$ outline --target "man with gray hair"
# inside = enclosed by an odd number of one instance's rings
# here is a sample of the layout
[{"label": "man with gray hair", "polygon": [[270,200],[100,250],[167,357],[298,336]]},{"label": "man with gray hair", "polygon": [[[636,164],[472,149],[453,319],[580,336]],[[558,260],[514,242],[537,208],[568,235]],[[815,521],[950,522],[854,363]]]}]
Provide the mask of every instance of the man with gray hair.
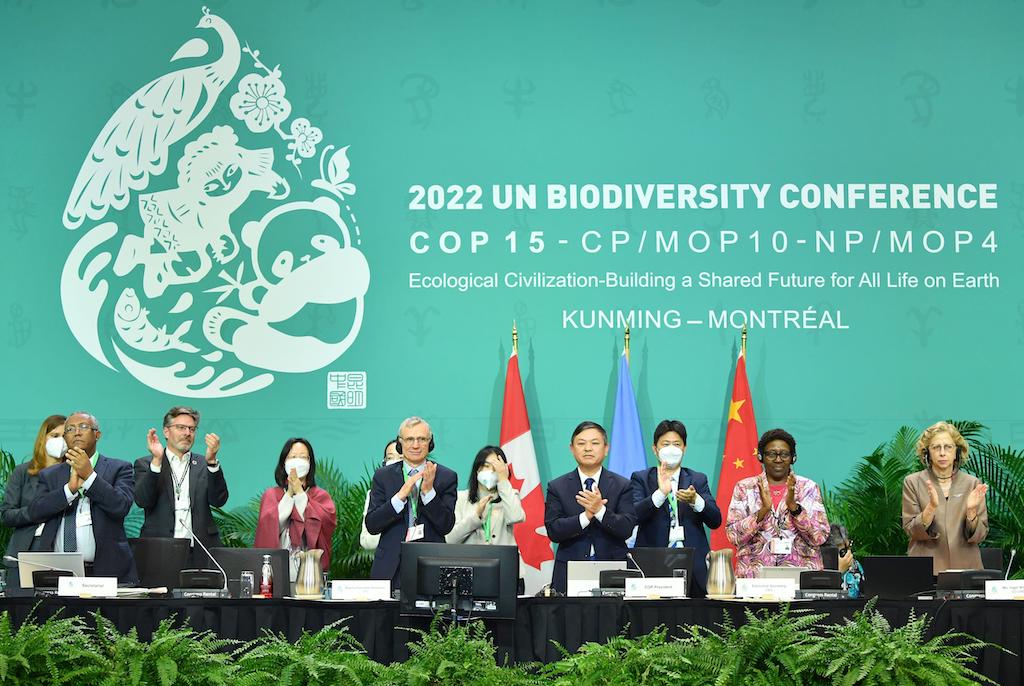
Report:
[{"label": "man with gray hair", "polygon": [[400,587],[400,561],[402,541],[443,542],[455,524],[455,506],[457,494],[457,477],[456,472],[427,459],[436,445],[428,423],[423,418],[412,416],[401,422],[395,446],[403,460],[377,469],[372,479],[369,505],[365,518],[366,529],[371,534],[380,534],[371,571],[371,579],[390,579],[393,591]]},{"label": "man with gray hair", "polygon": [[[200,419],[199,410],[184,406],[174,406],[166,413],[163,420],[163,431],[166,447],[160,441],[154,428],[149,429],[147,437],[148,456],[135,460],[135,503],[144,510],[145,518],[141,531],[141,537],[188,538],[198,537],[208,548],[220,546],[219,531],[211,513],[211,507],[222,507],[227,501],[229,496],[223,470],[218,460],[221,439],[214,432],[205,435],[206,455],[192,451]],[[208,566],[208,556],[193,540],[189,565],[195,567]]]},{"label": "man with gray hair", "polygon": [[37,496],[29,506],[29,515],[32,520],[45,523],[39,541],[40,549],[58,552],[80,552],[83,556],[86,574],[90,576],[116,577],[121,584],[137,584],[137,572],[124,529],[124,519],[130,510],[134,489],[131,464],[102,455],[95,448],[101,436],[98,420],[88,412],[76,411],[66,418],[64,437],[68,448],[64,461],[40,471]]}]

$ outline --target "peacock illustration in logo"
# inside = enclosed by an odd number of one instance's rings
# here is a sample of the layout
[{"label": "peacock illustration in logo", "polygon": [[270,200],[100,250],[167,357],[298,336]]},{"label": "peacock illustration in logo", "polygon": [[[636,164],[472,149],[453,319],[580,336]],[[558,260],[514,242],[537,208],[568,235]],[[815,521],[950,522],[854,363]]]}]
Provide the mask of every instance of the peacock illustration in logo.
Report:
[{"label": "peacock illustration in logo", "polygon": [[[360,230],[349,200],[357,190],[349,178],[348,146],[323,145],[323,132],[305,117],[293,117],[280,67],[268,68],[260,59],[260,51],[241,44],[230,24],[204,7],[197,29],[213,30],[220,42],[220,56],[209,60],[210,42],[198,37],[188,40],[170,59],[185,65],[142,86],[117,109],[95,139],[73,185],[62,218],[67,230],[87,229],[71,249],[61,274],[61,302],[70,331],[89,354],[111,369],[126,371],[149,388],[184,397],[228,397],[254,392],[272,384],[276,373],[305,373],[321,369],[342,356],[359,335],[370,268],[360,249]],[[319,153],[319,177],[306,181],[301,164]],[[226,108],[217,106],[225,90],[234,87]],[[253,70],[238,77],[244,54]]]}]

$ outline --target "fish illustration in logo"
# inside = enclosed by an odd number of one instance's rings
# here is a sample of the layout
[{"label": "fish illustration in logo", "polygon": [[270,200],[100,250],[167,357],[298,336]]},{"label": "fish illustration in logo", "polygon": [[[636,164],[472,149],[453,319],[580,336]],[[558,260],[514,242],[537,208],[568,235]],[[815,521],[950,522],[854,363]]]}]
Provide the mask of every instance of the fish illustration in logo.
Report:
[{"label": "fish illustration in logo", "polygon": [[115,306],[114,317],[115,327],[121,339],[134,349],[146,352],[158,352],[172,349],[190,353],[198,352],[198,348],[181,340],[191,327],[192,321],[183,322],[171,335],[166,332],[166,326],[158,328],[149,321],[149,311],[143,307],[134,289],[127,288],[122,291]]}]

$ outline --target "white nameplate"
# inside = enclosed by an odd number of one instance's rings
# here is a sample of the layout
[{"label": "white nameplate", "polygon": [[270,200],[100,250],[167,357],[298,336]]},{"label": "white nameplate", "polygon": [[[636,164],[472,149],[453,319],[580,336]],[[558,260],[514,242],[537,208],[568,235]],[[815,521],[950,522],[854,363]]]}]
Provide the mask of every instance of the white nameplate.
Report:
[{"label": "white nameplate", "polygon": [[58,596],[78,597],[82,596],[103,597],[117,597],[117,577],[73,577],[63,576],[58,578]]},{"label": "white nameplate", "polygon": [[774,598],[791,600],[795,598],[797,587],[796,581],[791,579],[736,578],[736,596],[742,598]]},{"label": "white nameplate", "polygon": [[631,598],[686,598],[686,579],[674,577],[648,577],[646,578],[625,578],[625,598]]},{"label": "white nameplate", "polygon": [[390,580],[331,580],[331,600],[360,601],[386,600],[391,598]]},{"label": "white nameplate", "polygon": [[986,600],[1024,600],[1024,580],[985,580],[985,596]]}]

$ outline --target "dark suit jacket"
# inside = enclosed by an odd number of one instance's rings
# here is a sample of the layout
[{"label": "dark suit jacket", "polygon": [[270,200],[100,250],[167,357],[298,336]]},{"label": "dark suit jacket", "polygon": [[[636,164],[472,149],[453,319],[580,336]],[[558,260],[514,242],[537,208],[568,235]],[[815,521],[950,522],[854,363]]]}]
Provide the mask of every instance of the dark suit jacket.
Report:
[{"label": "dark suit jacket", "polygon": [[[393,589],[399,588],[401,543],[405,540],[411,496],[400,514],[396,513],[390,500],[401,488],[405,481],[403,469],[404,461],[378,468],[372,478],[369,504],[365,520],[367,532],[380,535],[371,570],[371,579],[391,579]],[[417,506],[417,523],[424,525],[424,536],[419,542],[444,542],[446,534],[452,530],[455,522],[455,506],[457,495],[457,476],[454,471],[438,464],[434,482],[435,495],[427,506],[420,501]]]},{"label": "dark suit jacket", "polygon": [[[694,548],[694,596],[699,597],[706,595],[707,565],[705,561],[710,550],[704,526],[714,530],[722,524],[722,517],[719,507],[709,490],[708,480],[705,474],[683,467],[678,474],[678,487],[686,490],[691,484],[705,502],[704,508],[699,514],[685,503],[679,502],[678,517],[683,526],[685,536],[684,547]],[[668,501],[659,508],[655,508],[650,496],[658,489],[658,467],[633,472],[631,479],[634,507],[639,526],[635,547],[668,547],[671,511]]]},{"label": "dark suit jacket", "polygon": [[[124,519],[132,505],[134,490],[132,466],[127,462],[100,455],[95,466],[96,478],[88,492],[91,510],[96,549],[93,576],[117,577],[120,583],[137,583],[138,577],[133,557],[124,530]],[[44,550],[52,551],[61,520],[69,506],[63,490],[70,477],[70,464],[64,462],[45,469],[39,473],[39,493],[29,506],[29,517],[36,521],[46,521],[40,540]],[[71,505],[77,507],[77,498]]]},{"label": "dark suit jacket", "polygon": [[[35,530],[40,522],[33,521],[28,514],[28,505],[34,498],[38,490],[38,474],[29,476],[28,472],[31,462],[26,462],[16,466],[7,481],[3,502],[0,506],[0,522],[5,527],[14,529],[5,554],[15,557],[20,553],[28,551],[33,541]],[[4,562],[10,570],[7,577],[8,587],[19,588],[19,581],[16,562]]]},{"label": "dark suit jacket", "polygon": [[561,593],[566,593],[567,577],[567,561],[590,559],[591,546],[595,552],[594,560],[625,560],[627,551],[625,541],[629,538],[636,523],[630,483],[626,478],[603,468],[597,486],[603,498],[607,500],[606,511],[600,522],[595,516],[584,530],[580,525],[579,517],[584,508],[576,502],[575,497],[582,487],[577,469],[548,482],[545,504],[545,524],[549,539],[557,544],[552,581],[553,588]]},{"label": "dark suit jacket", "polygon": [[[173,480],[169,458],[165,456],[158,474],[151,471],[152,456],[137,459],[134,466],[135,489],[134,502],[145,511],[145,519],[140,533],[140,537],[174,537],[175,526]],[[223,465],[214,473],[210,473],[203,454],[192,453],[190,457],[188,483],[191,512],[190,526],[195,535],[208,547],[220,547],[219,530],[212,516],[211,506],[221,507],[228,501],[228,490],[225,479]]]}]

